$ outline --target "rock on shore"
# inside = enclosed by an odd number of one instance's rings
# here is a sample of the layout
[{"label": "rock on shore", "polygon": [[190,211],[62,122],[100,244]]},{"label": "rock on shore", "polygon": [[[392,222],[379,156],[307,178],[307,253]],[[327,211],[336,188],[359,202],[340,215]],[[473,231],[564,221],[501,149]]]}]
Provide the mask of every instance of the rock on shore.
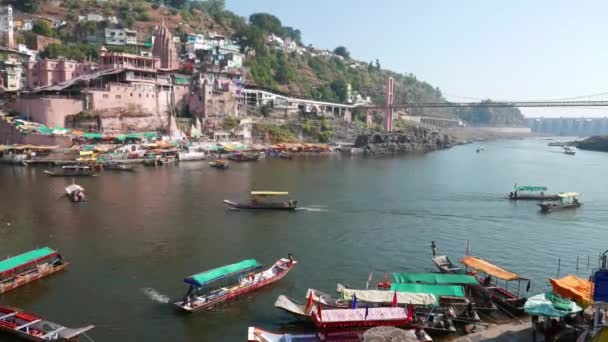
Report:
[{"label": "rock on shore", "polygon": [[575,146],[580,149],[585,150],[608,152],[608,136],[594,136],[581,141],[575,142]]},{"label": "rock on shore", "polygon": [[367,153],[375,153],[379,154],[411,152],[428,152],[448,148],[453,146],[455,142],[452,137],[444,133],[423,127],[412,126],[398,132],[369,134],[359,135],[355,142],[355,147],[363,149]]}]

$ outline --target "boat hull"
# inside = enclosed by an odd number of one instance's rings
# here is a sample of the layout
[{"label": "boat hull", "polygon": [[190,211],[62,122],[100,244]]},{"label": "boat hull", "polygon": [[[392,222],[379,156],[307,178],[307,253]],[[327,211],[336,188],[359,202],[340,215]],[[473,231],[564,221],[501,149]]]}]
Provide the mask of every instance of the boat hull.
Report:
[{"label": "boat hull", "polygon": [[94,176],[94,173],[90,172],[82,173],[70,173],[58,172],[46,171],[45,169],[44,173],[52,177],[87,177]]},{"label": "boat hull", "polygon": [[295,260],[289,265],[289,267],[283,271],[278,273],[273,277],[264,280],[252,285],[244,287],[216,298],[205,303],[197,306],[196,307],[184,306],[182,301],[174,303],[181,311],[191,313],[198,312],[207,309],[209,309],[219,304],[232,300],[270,285],[284,278],[297,263]]},{"label": "boat hull", "polygon": [[519,195],[509,195],[509,199],[514,200],[545,200],[547,201],[558,200],[561,198],[557,195],[521,195],[517,194]]},{"label": "boat hull", "polygon": [[268,205],[270,204],[262,205],[254,205],[247,203],[239,203],[227,200],[224,200],[224,203],[234,208],[240,209],[263,210],[296,210],[296,205],[283,204],[283,203],[275,205]]},{"label": "boat hull", "polygon": [[62,264],[57,266],[52,266],[45,270],[41,271],[37,271],[34,273],[23,276],[17,277],[16,281],[5,284],[0,283],[0,294],[10,291],[22,286],[50,275],[56,273],[65,269],[69,264],[67,261]]},{"label": "boat hull", "polygon": [[561,204],[541,203],[542,204],[538,204],[540,208],[541,212],[547,213],[549,212],[558,211],[577,208],[581,206],[581,203]]}]

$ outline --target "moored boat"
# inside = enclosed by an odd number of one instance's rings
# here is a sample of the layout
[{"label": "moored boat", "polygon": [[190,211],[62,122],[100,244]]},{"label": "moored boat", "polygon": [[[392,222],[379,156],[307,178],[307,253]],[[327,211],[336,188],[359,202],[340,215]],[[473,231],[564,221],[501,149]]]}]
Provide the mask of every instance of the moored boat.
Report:
[{"label": "moored boat", "polygon": [[209,163],[210,166],[215,168],[222,169],[227,169],[229,166],[228,162],[225,160],[219,159]]},{"label": "moored boat", "polygon": [[401,327],[409,325],[413,321],[414,311],[412,305],[408,309],[401,307],[371,307],[359,308],[338,308],[322,309],[322,305],[318,304],[315,309],[311,314],[313,322],[317,328],[324,330],[333,329],[356,328],[383,326],[390,326]]},{"label": "moored boat", "polygon": [[84,190],[81,186],[74,183],[65,188],[66,195],[70,201],[75,202],[85,202],[86,200]]},{"label": "moored boat", "polygon": [[559,196],[560,202],[556,203],[542,203],[538,204],[540,207],[542,212],[546,213],[555,211],[559,211],[569,209],[574,209],[580,207],[582,204],[578,199],[579,194],[574,192],[568,192],[566,193],[561,193],[557,196]]},{"label": "moored boat", "polygon": [[[347,341],[352,342],[356,342],[363,341],[363,336],[365,332],[360,330],[335,331],[297,334],[293,334],[273,333],[257,327],[248,327],[248,342],[287,342],[291,341],[306,342],[319,342],[323,341],[328,342],[343,342]],[[407,338],[408,341],[432,342],[431,338],[423,329],[413,329],[405,330],[399,329],[399,334],[395,333],[393,335],[399,335]]]},{"label": "moored boat", "polygon": [[174,305],[186,312],[195,312],[212,307],[216,305],[252,292],[269,285],[283,278],[297,263],[290,254],[287,258],[281,258],[266,270],[260,270],[264,267],[253,259],[246,260],[233,264],[214,269],[194,275],[183,280],[190,285],[190,287],[184,298],[178,301],[174,302]]},{"label": "moored boat", "polygon": [[250,201],[248,202],[235,202],[228,200],[224,200],[224,203],[234,208],[241,209],[257,209],[280,210],[295,210],[297,206],[297,201],[286,198],[289,194],[288,192],[264,191],[252,191]]},{"label": "moored boat", "polygon": [[516,183],[514,186],[514,191],[509,193],[508,197],[512,200],[558,200],[560,199],[559,195],[555,194],[544,194],[549,189],[545,186],[518,186]]},{"label": "moored boat", "polygon": [[230,154],[228,157],[229,160],[240,162],[252,162],[257,161],[261,158],[262,154],[250,153],[237,152]]},{"label": "moored boat", "polygon": [[134,167],[125,163],[113,162],[107,162],[103,164],[103,170],[116,171],[131,172],[135,171]]},{"label": "moored boat", "polygon": [[453,273],[457,274],[460,273],[464,273],[464,271],[461,267],[454,264],[451,261],[447,255],[434,255],[433,254],[432,259],[433,262],[441,273]]},{"label": "moored boat", "polygon": [[68,328],[59,324],[45,320],[41,316],[34,314],[25,312],[19,309],[5,306],[0,306],[0,331],[13,335],[19,338],[30,341],[50,341],[73,342],[77,342],[79,336],[94,328],[92,325],[81,328]]},{"label": "moored boat", "polygon": [[10,291],[26,284],[63,270],[68,264],[59,253],[47,247],[38,249],[34,250],[0,261],[0,294]]},{"label": "moored boat", "polygon": [[293,155],[290,153],[285,152],[281,152],[279,155],[279,157],[283,159],[287,159],[289,160],[293,159]]},{"label": "moored boat", "polygon": [[576,153],[575,149],[574,151],[570,146],[564,146],[564,153],[568,155],[575,155]]},{"label": "moored boat", "polygon": [[88,166],[78,165],[67,165],[69,166],[64,166],[58,171],[52,171],[46,170],[43,172],[50,176],[55,177],[78,177],[95,176],[94,172],[92,168]]}]

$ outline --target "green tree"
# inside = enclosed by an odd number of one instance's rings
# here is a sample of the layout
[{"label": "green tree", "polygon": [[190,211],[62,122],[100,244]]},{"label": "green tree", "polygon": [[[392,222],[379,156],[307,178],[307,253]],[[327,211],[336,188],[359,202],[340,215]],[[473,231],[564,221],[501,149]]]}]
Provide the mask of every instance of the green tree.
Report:
[{"label": "green tree", "polygon": [[249,19],[250,24],[266,32],[281,35],[283,34],[283,29],[281,21],[275,16],[267,13],[255,13],[250,16]]},{"label": "green tree", "polygon": [[32,31],[35,33],[45,36],[49,37],[53,37],[55,35],[53,29],[49,23],[48,21],[39,18],[34,21]]},{"label": "green tree", "polygon": [[342,46],[339,46],[334,49],[333,53],[339,56],[341,56],[347,59],[351,58],[350,57],[350,53],[346,47]]},{"label": "green tree", "polygon": [[244,26],[232,36],[233,38],[238,45],[240,46],[243,53],[247,53],[252,50],[259,54],[264,52],[265,48],[265,40],[263,31],[257,27],[251,26]]},{"label": "green tree", "polygon": [[295,70],[291,66],[288,61],[287,55],[283,52],[279,52],[277,59],[277,67],[275,77],[277,81],[281,84],[288,84],[294,80],[295,80],[296,74]]},{"label": "green tree", "polygon": [[181,9],[186,8],[189,2],[188,0],[166,0],[165,3],[169,6],[177,9]]},{"label": "green tree", "polygon": [[40,3],[40,0],[19,0],[15,2],[15,8],[21,11],[30,13],[34,13],[37,9]]},{"label": "green tree", "polygon": [[348,96],[348,85],[346,81],[342,79],[338,79],[331,82],[330,87],[336,96],[336,97],[340,102],[344,102],[347,100]]},{"label": "green tree", "polygon": [[283,32],[282,36],[291,38],[294,41],[299,45],[303,45],[302,42],[301,32],[299,29],[295,29],[292,27],[286,26],[284,27],[283,28]]},{"label": "green tree", "polygon": [[381,66],[379,60],[380,59],[376,59],[375,65],[375,69],[378,71],[382,70],[381,69]]}]

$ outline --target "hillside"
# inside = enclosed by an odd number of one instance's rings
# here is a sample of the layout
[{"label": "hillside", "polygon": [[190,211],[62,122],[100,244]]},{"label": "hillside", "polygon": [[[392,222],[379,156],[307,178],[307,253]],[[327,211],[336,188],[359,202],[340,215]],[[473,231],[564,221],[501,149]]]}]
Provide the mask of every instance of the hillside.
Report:
[{"label": "hillside", "polygon": [[[155,26],[162,22],[185,42],[185,33],[202,33],[215,32],[229,36],[241,47],[246,56],[244,71],[247,83],[273,89],[299,97],[335,102],[364,101],[369,97],[375,106],[383,107],[387,77],[395,78],[395,104],[418,102],[445,102],[444,98],[439,88],[417,79],[412,73],[398,73],[382,68],[379,60],[367,63],[352,58],[346,47],[338,47],[333,51],[322,51],[303,44],[302,33],[296,28],[284,26],[278,17],[265,13],[256,13],[245,19],[225,9],[223,0],[192,1],[187,0],[12,0],[18,10],[32,12],[39,16],[59,19],[68,21],[67,27],[47,33],[63,40],[63,46],[52,46],[42,56],[55,57],[66,55],[71,58],[82,59],[87,57],[96,58],[97,47],[85,44],[87,36],[102,35],[103,29],[109,25],[136,29],[142,37],[149,36]],[[447,117],[458,117],[472,124],[518,124],[522,122],[521,113],[515,108],[457,110],[446,108],[421,108],[408,110],[408,114]],[[105,17],[116,16],[120,24],[98,23],[78,23],[78,15],[99,14]],[[270,35],[295,42],[296,49],[287,49],[267,42]],[[376,118],[379,124],[379,112]]]}]

